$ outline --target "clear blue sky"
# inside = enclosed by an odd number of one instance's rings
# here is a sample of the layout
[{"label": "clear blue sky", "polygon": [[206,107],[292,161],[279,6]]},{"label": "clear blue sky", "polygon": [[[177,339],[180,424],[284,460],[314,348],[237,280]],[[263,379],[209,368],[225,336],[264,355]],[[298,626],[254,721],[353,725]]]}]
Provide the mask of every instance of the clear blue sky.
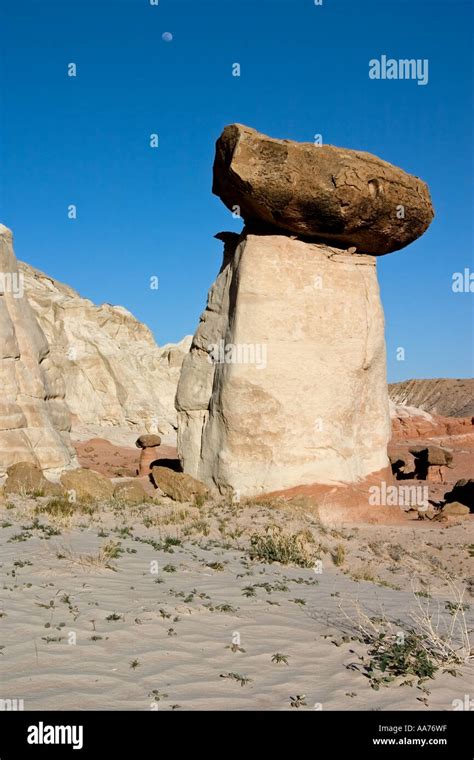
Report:
[{"label": "clear blue sky", "polygon": [[[17,256],[70,285],[89,298],[124,305],[152,328],[160,345],[194,331],[209,288],[221,264],[221,244],[212,237],[220,230],[238,230],[241,226],[210,191],[214,144],[224,125],[238,120],[273,136],[311,142],[315,133],[322,133],[325,143],[370,151],[429,182],[437,217],[426,234],[408,248],[379,259],[379,275],[385,312],[389,379],[393,381],[413,377],[472,376],[472,294],[451,292],[452,273],[473,268],[473,140],[472,3],[455,0],[325,0],[320,8],[311,0],[161,0],[156,8],[146,0],[0,0],[0,220],[14,230]],[[394,58],[429,59],[429,84],[420,87],[415,81],[375,81],[368,78],[368,61],[384,54]],[[68,204],[77,204],[78,218],[73,222],[66,217]],[[159,133],[160,148],[149,148],[149,134]],[[77,63],[77,78],[66,76],[69,62]],[[159,276],[159,291],[149,290],[149,278]],[[232,77],[232,63],[241,63],[241,78]],[[405,362],[395,360],[398,346],[405,348]],[[162,41],[164,31],[174,34],[171,42]]]}]

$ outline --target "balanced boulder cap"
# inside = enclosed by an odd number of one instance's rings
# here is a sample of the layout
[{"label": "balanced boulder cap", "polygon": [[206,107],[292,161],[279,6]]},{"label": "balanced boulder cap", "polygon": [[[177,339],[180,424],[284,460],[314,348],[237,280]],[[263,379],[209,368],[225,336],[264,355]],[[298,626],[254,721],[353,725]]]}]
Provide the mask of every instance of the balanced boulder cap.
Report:
[{"label": "balanced boulder cap", "polygon": [[139,448],[144,449],[149,448],[156,447],[161,445],[161,436],[154,434],[142,434],[136,441],[135,445]]},{"label": "balanced boulder cap", "polygon": [[358,253],[382,255],[405,247],[424,233],[434,216],[430,194],[426,183],[370,153],[331,146],[271,138],[243,125],[233,124],[226,127],[217,142],[214,166],[213,191],[231,211],[238,207],[239,213],[250,228],[268,227],[338,247],[356,247]]}]

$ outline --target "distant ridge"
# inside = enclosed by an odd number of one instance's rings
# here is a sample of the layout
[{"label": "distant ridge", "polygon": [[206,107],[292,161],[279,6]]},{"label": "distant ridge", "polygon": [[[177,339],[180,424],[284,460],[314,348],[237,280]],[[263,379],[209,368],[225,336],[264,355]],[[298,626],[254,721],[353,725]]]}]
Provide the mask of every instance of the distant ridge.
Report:
[{"label": "distant ridge", "polygon": [[474,379],[470,378],[462,379],[438,378],[440,379],[413,379],[397,383],[389,384],[389,396],[394,403],[417,407],[427,412],[444,416],[467,417],[474,415]]}]

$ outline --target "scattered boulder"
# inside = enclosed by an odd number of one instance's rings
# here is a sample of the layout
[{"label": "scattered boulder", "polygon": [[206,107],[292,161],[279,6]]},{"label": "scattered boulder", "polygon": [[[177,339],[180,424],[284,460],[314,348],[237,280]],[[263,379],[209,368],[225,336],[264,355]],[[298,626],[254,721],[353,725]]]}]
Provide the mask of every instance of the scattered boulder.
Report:
[{"label": "scattered boulder", "polygon": [[7,479],[4,488],[4,494],[14,494],[42,496],[54,496],[62,494],[63,490],[60,485],[52,482],[45,478],[41,469],[32,463],[26,462],[19,462],[8,467],[7,472]]},{"label": "scattered boulder", "polygon": [[[424,233],[434,216],[429,190],[422,180],[369,153],[326,145],[318,145],[271,138],[247,126],[233,124],[226,127],[217,142],[213,174],[213,191],[231,211],[238,207],[240,215],[250,227],[261,224],[343,248],[355,247],[362,253],[380,255],[403,248]],[[404,211],[403,219],[397,211],[401,206]]]},{"label": "scattered boulder", "polygon": [[452,450],[433,444],[427,445],[420,445],[410,448],[410,452],[415,458],[415,478],[421,480],[426,480],[430,482],[442,483],[446,481],[446,468],[452,467],[453,455]]},{"label": "scattered boulder", "polygon": [[116,485],[114,489],[114,498],[126,504],[131,504],[131,505],[143,503],[149,501],[150,499],[141,481],[135,479],[125,481]]},{"label": "scattered boulder", "polygon": [[209,493],[205,485],[188,474],[177,472],[162,466],[154,466],[152,469],[152,477],[155,484],[165,495],[176,501],[183,502],[193,501],[194,497],[199,496],[205,496]]},{"label": "scattered boulder", "polygon": [[453,454],[452,450],[433,444],[429,444],[427,445],[418,445],[410,448],[409,451],[417,459],[424,461],[429,466],[444,466],[451,467],[453,459]]},{"label": "scattered boulder", "polygon": [[457,481],[451,491],[446,493],[444,497],[446,502],[449,503],[458,502],[468,507],[472,513],[474,510],[474,479],[462,479]]},{"label": "scattered boulder", "polygon": [[397,480],[406,479],[414,476],[415,462],[413,455],[408,450],[408,449],[401,446],[390,445],[388,452],[389,460],[391,465],[392,473]]},{"label": "scattered boulder", "polygon": [[407,511],[410,513],[417,512],[417,520],[426,520],[424,519],[432,520],[436,516],[436,512],[430,504],[425,506],[420,506],[413,508]]},{"label": "scattered boulder", "polygon": [[104,476],[91,470],[83,469],[76,469],[65,472],[61,476],[61,483],[67,491],[74,491],[77,501],[92,501],[107,500],[113,497],[114,491],[114,487],[110,480]]},{"label": "scattered boulder", "polygon": [[438,512],[432,519],[437,522],[445,522],[448,520],[448,516],[447,515],[442,513],[443,512]]},{"label": "scattered boulder", "polygon": [[470,512],[469,507],[456,501],[446,504],[442,509],[442,513],[449,516],[466,517]]}]

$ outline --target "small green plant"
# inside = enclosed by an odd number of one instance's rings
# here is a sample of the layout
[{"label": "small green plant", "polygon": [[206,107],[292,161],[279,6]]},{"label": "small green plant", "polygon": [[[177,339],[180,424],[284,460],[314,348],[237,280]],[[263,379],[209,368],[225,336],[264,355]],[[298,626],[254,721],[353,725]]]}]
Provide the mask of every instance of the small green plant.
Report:
[{"label": "small green plant", "polygon": [[207,563],[207,565],[206,566],[216,571],[223,571],[224,569],[224,564],[220,562],[214,561],[216,562]]},{"label": "small green plant", "polygon": [[130,668],[134,670],[140,666],[140,663],[138,659],[133,659],[135,660],[130,661]]},{"label": "small green plant", "polygon": [[181,540],[175,537],[168,536],[164,539],[163,546],[163,551],[170,553],[173,553],[173,546],[178,546],[182,544]]},{"label": "small green plant", "polygon": [[297,695],[295,696],[290,696],[290,706],[296,708],[298,708],[302,706],[307,706],[306,697],[306,695]]},{"label": "small green plant", "polygon": [[109,541],[102,546],[100,550],[100,553],[103,558],[105,562],[115,559],[119,558],[124,551],[121,547],[120,542]]},{"label": "small green plant", "polygon": [[445,609],[453,616],[460,612],[466,611],[470,609],[470,605],[466,603],[447,601],[445,604]]},{"label": "small green plant", "polygon": [[378,690],[381,685],[386,685],[392,682],[399,676],[413,676],[417,678],[419,685],[428,679],[433,679],[438,667],[424,646],[423,637],[413,632],[408,633],[400,640],[381,632],[373,642],[368,650],[369,661],[365,662],[364,668],[373,689]]},{"label": "small green plant", "polygon": [[117,621],[123,619],[123,616],[114,612],[105,618],[107,622],[108,621]]},{"label": "small green plant", "polygon": [[280,653],[274,653],[276,654],[272,655],[271,660],[272,662],[277,664],[282,663],[288,665],[288,656]]},{"label": "small green plant", "polygon": [[160,551],[164,548],[161,542],[158,542],[151,538],[145,538],[136,536],[135,535],[134,540],[141,543],[150,545],[156,551]]},{"label": "small green plant", "polygon": [[171,564],[168,564],[163,567],[163,572],[172,573],[178,572],[177,571],[177,569],[175,565]]},{"label": "small green plant", "polygon": [[168,694],[160,694],[159,690],[155,689],[148,694],[148,697],[153,698],[154,701],[158,702],[162,699],[166,699],[168,696]]},{"label": "small green plant", "polygon": [[7,543],[16,542],[24,542],[28,540],[28,539],[32,537],[32,534],[28,532],[23,532],[21,533],[15,534],[11,536]]},{"label": "small green plant", "polygon": [[17,567],[22,568],[26,566],[32,566],[33,563],[31,561],[27,560],[17,560],[13,562],[14,567]]},{"label": "small green plant", "polygon": [[244,654],[246,650],[239,645],[235,643],[231,643],[233,644],[228,645],[224,648],[229,649],[234,653],[240,652]]},{"label": "small green plant", "polygon": [[36,602],[36,606],[47,609],[53,609],[55,606],[54,599],[52,599],[48,604]]},{"label": "small green plant", "polygon": [[222,603],[222,604],[215,606],[213,609],[220,612],[227,613],[235,613],[239,610],[238,609],[227,603]]},{"label": "small green plant", "polygon": [[249,678],[236,673],[231,672],[229,673],[224,673],[220,674],[220,678],[234,680],[240,683],[242,687],[253,680]]},{"label": "small green plant", "polygon": [[114,528],[113,530],[120,538],[124,539],[129,538],[133,538],[133,528],[127,526],[123,526],[123,527]]}]

